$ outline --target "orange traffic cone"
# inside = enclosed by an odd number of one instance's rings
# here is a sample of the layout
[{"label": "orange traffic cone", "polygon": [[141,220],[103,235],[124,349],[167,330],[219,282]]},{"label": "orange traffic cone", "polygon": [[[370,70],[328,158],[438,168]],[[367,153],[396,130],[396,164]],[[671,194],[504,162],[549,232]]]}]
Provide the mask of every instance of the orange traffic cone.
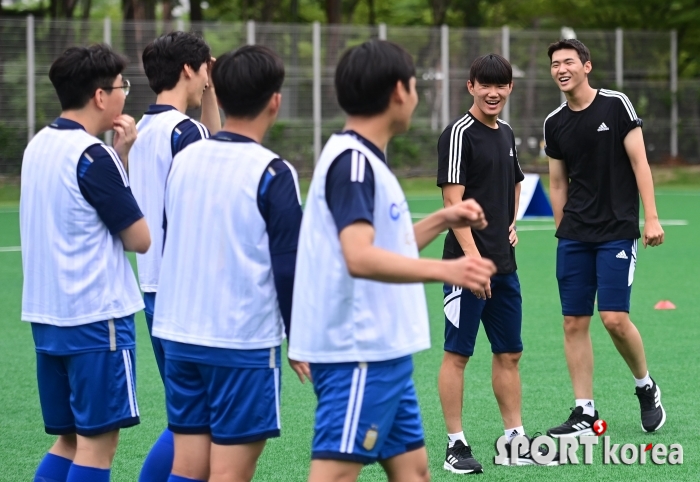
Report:
[{"label": "orange traffic cone", "polygon": [[654,307],[654,309],[659,310],[671,310],[676,309],[676,306],[671,301],[667,300],[660,300]]}]

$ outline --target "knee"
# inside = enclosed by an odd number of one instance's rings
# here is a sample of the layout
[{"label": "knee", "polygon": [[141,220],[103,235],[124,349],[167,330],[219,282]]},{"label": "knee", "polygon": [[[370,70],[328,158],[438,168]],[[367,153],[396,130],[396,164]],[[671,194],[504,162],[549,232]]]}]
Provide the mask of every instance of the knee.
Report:
[{"label": "knee", "polygon": [[607,331],[613,336],[617,335],[621,335],[624,333],[629,321],[627,312],[600,312],[601,319]]},{"label": "knee", "polygon": [[565,335],[569,336],[573,336],[589,332],[588,331],[590,321],[590,317],[569,316],[565,316],[563,326]]},{"label": "knee", "polygon": [[515,353],[502,353],[494,354],[494,359],[500,366],[508,368],[512,368],[517,366],[522,355],[522,352]]},{"label": "knee", "polygon": [[444,355],[443,364],[455,369],[464,370],[469,360],[469,357],[450,352],[445,352]]}]

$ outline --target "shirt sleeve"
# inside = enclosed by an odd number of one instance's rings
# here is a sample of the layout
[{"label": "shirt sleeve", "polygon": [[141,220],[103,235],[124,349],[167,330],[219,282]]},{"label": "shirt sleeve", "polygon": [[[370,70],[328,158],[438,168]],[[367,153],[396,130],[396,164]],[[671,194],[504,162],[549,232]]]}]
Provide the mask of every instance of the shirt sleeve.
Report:
[{"label": "shirt sleeve", "polygon": [[447,183],[466,185],[466,161],[469,155],[464,153],[470,149],[466,142],[459,143],[452,140],[453,132],[458,126],[454,125],[445,129],[439,138],[437,147],[438,155],[438,162],[437,185],[440,186]]},{"label": "shirt sleeve", "polygon": [[513,155],[514,162],[515,184],[519,183],[523,181],[525,177],[520,166],[518,156],[514,133],[511,131],[512,143],[511,143]]},{"label": "shirt sleeve", "polygon": [[375,187],[373,170],[369,162],[362,153],[352,150],[347,150],[335,159],[328,170],[326,180],[326,198],[329,209],[335,222],[338,233],[348,226],[359,221],[365,221],[373,225],[374,219],[374,201]]},{"label": "shirt sleeve", "polygon": [[115,235],[139,220],[143,215],[133,195],[128,182],[128,177],[116,152],[111,148],[103,144],[95,144],[87,149],[81,156],[78,163],[77,174],[78,184],[83,197],[93,206],[111,234]]},{"label": "shirt sleeve", "polygon": [[282,159],[274,159],[264,173],[258,189],[258,207],[266,223],[270,249],[272,269],[278,301],[286,332],[289,337],[297,247],[302,216],[298,182],[294,169]]},{"label": "shirt sleeve", "polygon": [[204,125],[191,119],[185,119],[177,125],[173,131],[171,141],[172,155],[174,156],[189,145],[197,141],[208,138],[210,137],[210,133]]},{"label": "shirt sleeve", "polygon": [[619,93],[619,96],[616,96],[618,110],[617,115],[618,122],[617,129],[620,140],[623,140],[630,131],[638,127],[642,127],[643,123],[642,119],[638,117],[630,100],[625,94]]},{"label": "shirt sleeve", "polygon": [[544,149],[547,156],[553,159],[563,160],[563,156],[556,140],[553,130],[553,125],[552,116],[551,118],[546,119],[543,128],[543,132],[545,145]]}]

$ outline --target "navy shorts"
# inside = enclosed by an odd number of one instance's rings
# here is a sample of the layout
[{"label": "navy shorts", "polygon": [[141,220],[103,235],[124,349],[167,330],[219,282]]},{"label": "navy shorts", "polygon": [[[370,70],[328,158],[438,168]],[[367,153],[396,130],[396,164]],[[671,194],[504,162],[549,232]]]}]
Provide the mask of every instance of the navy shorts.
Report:
[{"label": "navy shorts", "polygon": [[139,408],[136,400],[134,350],[124,349],[115,351],[101,351],[62,356],[37,353],[37,375],[40,401],[46,432],[52,435],[64,435],[76,433],[83,436],[94,436],[139,424]]},{"label": "navy shorts", "polygon": [[637,240],[620,240],[596,243],[576,241],[567,239],[558,239],[556,274],[558,282],[563,316],[593,316],[596,295],[599,311],[629,312],[631,292],[637,256]]},{"label": "navy shorts", "polygon": [[169,429],[175,434],[211,434],[212,442],[221,445],[234,445],[251,443],[280,436],[280,368],[248,368],[210,365],[188,361],[176,360],[165,357],[165,381],[166,405]]},{"label": "navy shorts", "polygon": [[144,304],[145,305],[144,312],[150,338],[156,361],[161,378],[164,382],[165,378],[164,368],[165,360],[164,351],[161,340],[152,336],[152,328],[156,297],[156,292],[147,292],[143,294]]},{"label": "navy shorts", "polygon": [[468,357],[473,355],[480,322],[483,322],[484,328],[491,345],[492,353],[519,353],[524,350],[521,337],[522,315],[522,300],[518,275],[514,273],[496,275],[491,278],[491,287],[492,297],[486,300],[479,299],[468,290],[444,284],[445,343],[443,350]]},{"label": "navy shorts", "polygon": [[399,359],[381,362],[353,363],[311,364],[313,384],[318,401],[315,420],[315,429],[312,447],[312,459],[338,460],[369,464],[397,456],[424,446],[424,436],[418,402],[412,378],[413,366],[412,358],[408,356]]}]

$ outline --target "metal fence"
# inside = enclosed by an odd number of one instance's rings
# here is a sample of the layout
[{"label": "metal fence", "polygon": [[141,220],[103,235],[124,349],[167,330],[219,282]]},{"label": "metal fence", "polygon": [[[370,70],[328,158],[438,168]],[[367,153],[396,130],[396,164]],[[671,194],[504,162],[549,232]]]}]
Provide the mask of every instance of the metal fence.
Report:
[{"label": "metal fence", "polygon": [[[285,62],[286,78],[283,88],[283,106],[277,123],[268,135],[267,144],[296,165],[300,172],[308,175],[326,137],[343,126],[343,115],[336,102],[333,81],[335,65],[343,51],[372,37],[393,40],[406,48],[415,58],[420,101],[410,132],[391,141],[388,154],[393,168],[407,175],[435,174],[436,141],[443,127],[470,107],[472,101],[465,87],[469,66],[476,56],[490,52],[502,53],[514,66],[515,88],[502,117],[513,125],[523,166],[532,169],[545,166],[542,149],[542,123],[547,114],[561,103],[561,95],[549,74],[548,44],[560,37],[560,32],[548,30],[472,29],[377,26],[325,26],[315,24],[206,23],[198,24],[155,22],[66,21],[28,18],[24,19],[0,19],[0,174],[18,175],[26,141],[61,112],[47,74],[52,60],[70,45],[107,42],[131,60],[125,75],[133,85],[124,110],[137,118],[156,97],[150,90],[140,62],[140,52],[156,35],[175,29],[201,32],[216,55],[251,42],[266,45],[278,52]],[[578,31],[575,35],[591,49],[594,68],[590,76],[592,86],[622,90],[630,97],[639,115],[644,119],[648,158],[657,163],[675,156],[695,163],[700,162],[700,81],[676,80],[676,32],[617,31]]]}]

